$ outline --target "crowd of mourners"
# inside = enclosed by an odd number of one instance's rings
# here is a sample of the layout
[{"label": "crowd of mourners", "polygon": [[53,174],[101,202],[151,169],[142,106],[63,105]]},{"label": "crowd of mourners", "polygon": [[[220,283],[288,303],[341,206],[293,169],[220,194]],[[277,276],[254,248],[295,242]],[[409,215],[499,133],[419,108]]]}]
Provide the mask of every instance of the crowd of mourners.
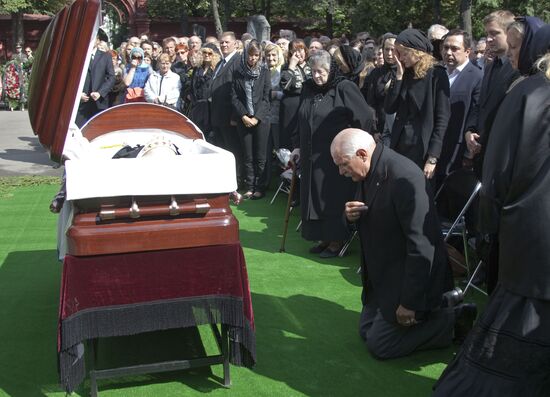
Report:
[{"label": "crowd of mourners", "polygon": [[28,94],[29,80],[34,59],[32,48],[28,46],[24,47],[21,43],[17,43],[15,47],[15,52],[9,57],[4,43],[0,41],[0,102],[3,106],[11,111],[16,109],[25,110],[27,104]]},{"label": "crowd of mourners", "polygon": [[[451,396],[467,389],[471,395],[515,395],[521,389],[526,396],[550,395],[550,258],[546,251],[550,245],[547,218],[550,213],[548,201],[550,126],[550,27],[540,19],[497,10],[483,19],[486,36],[475,39],[465,31],[434,24],[425,32],[411,28],[374,38],[364,31],[353,39],[321,37],[297,38],[290,30],[261,43],[246,32],[239,40],[233,32],[224,32],[218,37],[168,37],[158,44],[144,35],[130,38],[116,50],[110,50],[105,37],[99,37],[97,50],[108,53],[112,61],[112,82],[106,93],[94,88],[82,94],[83,103],[105,97],[109,106],[140,101],[167,106],[188,116],[203,132],[207,140],[234,153],[239,186],[245,199],[263,199],[278,165],[274,153],[286,148],[291,152],[289,164],[301,178],[295,201],[300,203],[302,237],[315,243],[309,251],[323,258],[337,257],[353,232],[349,222],[354,213],[343,216],[344,209],[357,195],[357,180],[369,180],[369,167],[377,170],[378,184],[397,177],[391,165],[381,171],[382,147],[409,159],[405,162],[390,156],[387,164],[403,164],[419,174],[427,187],[426,197],[400,179],[400,200],[393,209],[403,222],[396,234],[420,220],[419,228],[405,233],[402,249],[415,246],[418,235],[429,236],[432,248],[439,240],[427,231],[432,220],[417,219],[421,209],[431,213],[432,197],[437,195],[438,217],[452,219],[458,214],[478,181],[483,182],[478,204],[471,205],[466,221],[468,240],[477,249],[483,265],[476,282],[493,295],[484,314],[435,388],[436,395]],[[371,340],[373,354],[385,359],[406,354],[418,349],[445,346],[443,335],[432,335],[426,343],[427,328],[433,330],[439,302],[420,317],[400,304],[395,315],[366,313],[364,338]],[[330,146],[343,129],[367,130],[378,149],[362,147],[337,164]],[[442,329],[457,322],[464,313],[477,316],[468,306],[448,317]],[[364,253],[365,262],[377,262],[372,250]],[[366,200],[373,199],[369,189],[360,192]],[[422,286],[433,282],[429,270]],[[407,252],[407,260],[425,253]],[[461,323],[463,335],[472,327]],[[429,269],[436,260],[432,249]],[[361,161],[369,164],[361,174]]]}]

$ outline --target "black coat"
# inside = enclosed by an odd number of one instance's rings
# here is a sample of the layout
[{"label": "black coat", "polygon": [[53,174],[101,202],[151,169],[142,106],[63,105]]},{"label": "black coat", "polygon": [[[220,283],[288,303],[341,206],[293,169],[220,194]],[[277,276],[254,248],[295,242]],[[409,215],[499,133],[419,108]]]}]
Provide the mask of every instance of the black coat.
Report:
[{"label": "black coat", "polygon": [[229,126],[230,124],[233,109],[231,101],[231,94],[234,70],[237,65],[239,65],[240,57],[239,53],[235,53],[230,59],[217,73],[212,81],[211,92],[211,126],[220,128]]},{"label": "black coat", "polygon": [[362,91],[368,104],[375,109],[377,122],[376,125],[376,132],[383,133],[384,129],[386,114],[384,107],[384,103],[387,91],[386,86],[388,82],[395,78],[395,73],[396,69],[395,65],[384,64],[382,67],[376,68],[367,76],[364,87],[363,87]]},{"label": "black coat", "polygon": [[98,92],[101,96],[95,103],[98,110],[103,110],[108,108],[108,96],[115,83],[115,78],[113,65],[111,55],[105,52],[98,50],[97,49],[94,58],[90,63],[87,73],[85,83],[82,91],[88,95],[93,92]]},{"label": "black coat", "polygon": [[[262,66],[259,77],[255,80],[252,92],[252,104],[254,111],[254,117],[258,119],[261,123],[269,123],[269,118],[271,83],[269,70]],[[239,65],[234,72],[232,89],[231,102],[233,106],[235,118],[240,121],[244,115],[251,116],[247,109],[247,102],[245,86],[245,82],[248,78],[245,70],[243,70],[244,65]]]},{"label": "black coat", "polygon": [[450,116],[449,83],[446,71],[443,67],[436,65],[428,71],[426,76],[422,79],[413,79],[412,70],[407,69],[402,80],[393,82],[385,99],[385,113],[397,113],[392,130],[390,148],[400,147],[399,152],[412,160],[423,169],[427,156],[440,157],[444,137]]},{"label": "black coat", "polygon": [[357,197],[368,206],[368,211],[362,214],[357,224],[362,250],[363,278],[364,291],[363,297],[375,299],[385,320],[396,323],[395,313],[399,305],[417,312],[427,312],[440,306],[443,292],[452,289],[452,276],[439,224],[428,184],[421,170],[408,159],[379,143],[374,151],[368,176],[359,186]]},{"label": "black coat", "polygon": [[480,134],[481,152],[476,158],[475,167],[477,173],[481,178],[481,169],[486,148],[490,133],[495,117],[500,105],[506,94],[506,93],[512,82],[516,80],[520,75],[519,71],[515,70],[512,66],[507,57],[501,58],[497,58],[485,67],[484,75],[481,88],[479,103],[479,115],[477,125],[470,126]]},{"label": "black coat", "polygon": [[213,79],[213,70],[209,68],[205,70],[204,68],[200,67],[194,70],[190,80],[190,86],[189,91],[191,99],[191,108],[189,114],[190,119],[206,134],[211,130],[210,117],[210,102],[207,100],[210,94],[211,86]]},{"label": "black coat", "polygon": [[483,167],[482,188],[480,198],[480,216],[484,233],[498,233],[499,241],[499,282],[508,290],[516,294],[537,299],[550,300],[550,147],[550,82],[540,73],[521,82],[513,88],[503,101],[494,120],[489,139]]},{"label": "black coat", "polygon": [[354,196],[355,188],[351,179],[342,176],[333,161],[330,152],[330,146],[335,136],[342,130],[349,127],[355,127],[370,131],[374,124],[374,115],[372,109],[366,103],[358,87],[351,81],[343,80],[329,89],[324,95],[317,92],[314,81],[310,80],[304,86],[301,97],[301,102],[298,113],[298,128],[299,134],[293,134],[293,141],[294,147],[300,147],[301,181],[301,207],[302,219],[311,220],[334,218],[341,218],[344,208],[344,204]]},{"label": "black coat", "polygon": [[469,62],[460,73],[450,88],[450,105],[451,113],[450,118],[443,142],[442,150],[436,170],[437,174],[443,176],[447,175],[451,172],[462,167],[462,159],[466,150],[466,145],[464,136],[467,126],[476,125],[478,120],[479,100],[483,72],[476,66]]}]

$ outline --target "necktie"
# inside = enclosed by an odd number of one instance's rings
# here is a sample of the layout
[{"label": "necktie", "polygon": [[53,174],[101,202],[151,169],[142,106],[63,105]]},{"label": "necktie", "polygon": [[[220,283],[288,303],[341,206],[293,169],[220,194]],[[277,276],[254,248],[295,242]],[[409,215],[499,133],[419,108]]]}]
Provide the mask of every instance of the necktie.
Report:
[{"label": "necktie", "polygon": [[214,76],[215,79],[216,77],[220,71],[224,66],[226,64],[226,60],[224,59],[223,58],[217,66],[216,69]]}]

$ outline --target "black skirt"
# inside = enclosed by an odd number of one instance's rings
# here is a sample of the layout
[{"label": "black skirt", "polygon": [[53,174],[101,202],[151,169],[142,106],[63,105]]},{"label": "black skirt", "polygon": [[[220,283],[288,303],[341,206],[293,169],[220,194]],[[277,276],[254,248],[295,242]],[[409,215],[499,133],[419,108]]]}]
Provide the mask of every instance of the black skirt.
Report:
[{"label": "black skirt", "polygon": [[476,324],[457,355],[444,372],[434,387],[434,396],[441,397],[465,396],[500,397],[546,397],[550,396],[550,301],[529,298],[511,293],[499,284],[492,295],[485,311]]}]

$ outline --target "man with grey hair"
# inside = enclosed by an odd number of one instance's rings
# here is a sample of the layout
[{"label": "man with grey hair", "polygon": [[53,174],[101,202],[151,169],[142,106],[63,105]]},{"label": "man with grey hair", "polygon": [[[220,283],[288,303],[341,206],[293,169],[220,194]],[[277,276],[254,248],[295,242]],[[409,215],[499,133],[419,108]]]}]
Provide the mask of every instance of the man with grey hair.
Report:
[{"label": "man with grey hair", "polygon": [[381,144],[376,144],[370,133],[357,129],[345,129],[336,136],[331,145],[331,155],[340,173],[358,183],[357,200],[345,203],[345,215],[349,223],[354,223],[359,233],[362,255],[363,307],[360,320],[359,332],[371,353],[377,358],[386,359],[404,356],[418,350],[447,347],[454,338],[460,342],[471,328],[477,312],[475,305],[463,304],[452,307],[443,307],[443,294],[453,288],[452,275],[428,183],[422,172],[413,162]]}]

